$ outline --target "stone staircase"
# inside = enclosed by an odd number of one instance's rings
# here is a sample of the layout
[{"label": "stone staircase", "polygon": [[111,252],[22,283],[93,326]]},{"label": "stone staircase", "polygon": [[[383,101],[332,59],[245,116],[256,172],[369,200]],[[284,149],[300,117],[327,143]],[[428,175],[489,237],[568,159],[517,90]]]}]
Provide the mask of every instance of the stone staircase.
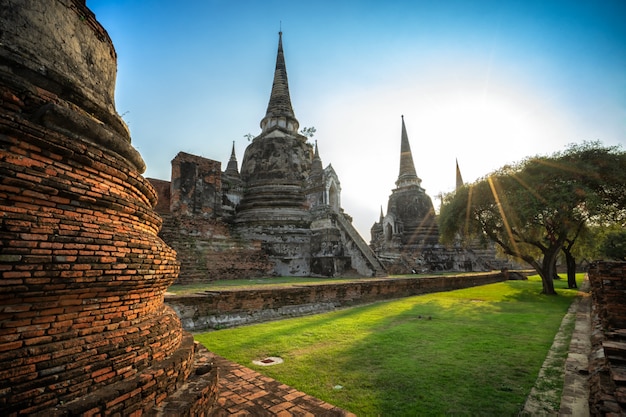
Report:
[{"label": "stone staircase", "polygon": [[387,272],[382,264],[371,249],[356,230],[352,224],[352,223],[347,220],[344,215],[335,213],[337,224],[340,228],[350,239],[353,242],[360,253],[367,261],[373,271],[374,275],[378,277],[387,276]]}]

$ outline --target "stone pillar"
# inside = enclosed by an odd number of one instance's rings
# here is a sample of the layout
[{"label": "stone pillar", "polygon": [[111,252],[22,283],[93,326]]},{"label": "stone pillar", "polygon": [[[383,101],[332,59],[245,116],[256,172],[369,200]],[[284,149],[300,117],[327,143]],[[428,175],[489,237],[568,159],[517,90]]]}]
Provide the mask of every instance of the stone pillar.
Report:
[{"label": "stone pillar", "polygon": [[[155,414],[164,408],[195,378],[194,369],[209,361],[209,354],[194,344],[193,337],[183,331],[175,312],[163,304],[164,291],[176,279],[179,269],[175,252],[157,237],[162,222],[153,209],[157,201],[154,189],[142,175],[145,168],[142,158],[131,145],[127,127],[115,110],[113,97],[116,73],[116,54],[108,35],[82,0],[22,0],[18,6],[1,0],[0,41],[0,328],[0,414],[4,416],[21,415],[67,415],[117,413],[121,415]],[[190,397],[178,416],[209,408],[216,378],[206,375],[194,398]]]}]

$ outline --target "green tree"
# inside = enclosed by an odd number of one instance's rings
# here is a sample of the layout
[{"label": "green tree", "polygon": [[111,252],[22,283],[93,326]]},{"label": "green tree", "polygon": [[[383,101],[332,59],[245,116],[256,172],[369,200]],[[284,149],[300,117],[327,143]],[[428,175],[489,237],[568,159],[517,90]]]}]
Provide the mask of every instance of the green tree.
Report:
[{"label": "green tree", "polygon": [[607,258],[622,261],[626,261],[626,230],[623,229],[619,230],[612,230],[607,233],[606,234],[600,245],[600,252]]},{"label": "green tree", "polygon": [[568,275],[575,272],[574,246],[579,236],[589,224],[615,223],[626,218],[626,156],[618,147],[602,147],[598,142],[587,142],[580,145],[572,145],[563,152],[548,157],[542,156],[531,157],[514,166],[506,166],[473,184],[467,185],[444,197],[439,217],[442,240],[449,243],[460,237],[466,242],[474,240],[478,237],[492,241],[506,254],[521,260],[532,266],[541,277],[545,294],[555,294],[553,280],[556,273],[556,259],[561,252],[565,253]]}]

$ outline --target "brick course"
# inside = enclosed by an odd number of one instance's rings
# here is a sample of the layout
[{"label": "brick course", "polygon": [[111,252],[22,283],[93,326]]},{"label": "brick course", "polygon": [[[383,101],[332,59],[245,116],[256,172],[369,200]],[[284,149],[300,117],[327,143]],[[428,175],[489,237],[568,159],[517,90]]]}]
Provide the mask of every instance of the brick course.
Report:
[{"label": "brick course", "polygon": [[[125,415],[158,414],[158,407],[185,384],[209,354],[194,344],[192,336],[184,332],[174,311],[162,303],[165,291],[180,271],[175,252],[157,236],[163,222],[153,209],[158,197],[152,185],[141,174],[145,168],[140,156],[131,146],[127,129],[112,107],[115,66],[115,52],[103,28],[80,0],[58,0],[45,4],[32,1],[10,11],[0,21],[0,159],[0,415],[6,416],[23,415]],[[196,396],[191,398],[185,409],[210,410],[216,380],[207,373]],[[82,50],[77,53],[70,44],[47,47],[58,36],[75,37]],[[91,52],[91,64],[74,61]],[[92,70],[81,78],[78,73]],[[38,19],[44,13],[50,19]]]},{"label": "brick course", "polygon": [[591,340],[592,350],[589,360],[590,414],[594,416],[621,416],[626,415],[626,262],[594,262],[589,269],[589,279],[591,287],[592,301],[592,317],[593,321]]}]

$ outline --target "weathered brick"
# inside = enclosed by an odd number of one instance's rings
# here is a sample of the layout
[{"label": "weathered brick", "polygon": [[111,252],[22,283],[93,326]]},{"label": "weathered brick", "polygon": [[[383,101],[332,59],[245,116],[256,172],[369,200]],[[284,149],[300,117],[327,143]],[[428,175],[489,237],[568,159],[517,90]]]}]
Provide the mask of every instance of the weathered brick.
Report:
[{"label": "weathered brick", "polygon": [[[95,101],[113,97],[113,85],[108,84],[111,77],[98,73],[105,67],[114,71],[114,53],[107,35],[80,1],[72,0],[67,4],[59,2],[44,7],[33,1],[6,18],[14,18],[30,7],[38,11],[21,16],[28,22],[29,16],[46,14],[48,19],[18,25],[24,37],[12,39],[16,44],[35,49],[19,55],[8,52],[4,58],[38,60],[54,49],[58,72],[72,67],[72,74],[41,83],[41,73],[33,80],[29,72],[18,72],[0,81],[3,97],[16,97],[0,104],[5,112],[0,120],[1,140],[5,154],[0,162],[3,172],[0,199],[9,203],[1,207],[4,228],[0,233],[0,246],[11,249],[0,254],[0,383],[11,386],[11,407],[23,413],[43,414],[53,406],[58,412],[79,397],[91,396],[81,414],[105,414],[106,402],[110,403],[112,414],[126,408],[130,414],[150,409],[156,398],[164,399],[190,370],[188,361],[173,361],[155,389],[143,398],[144,387],[134,384],[132,389],[110,389],[114,396],[103,403],[96,400],[99,390],[137,376],[138,370],[159,366],[160,361],[177,355],[183,330],[169,318],[173,314],[162,306],[162,294],[177,272],[175,253],[163,244],[157,236],[162,221],[151,210],[156,201],[155,191],[138,171],[138,158],[133,152],[121,122],[107,104],[89,102],[90,109],[82,109],[84,97],[92,97]],[[49,41],[63,38],[75,39],[93,60],[87,65],[80,61],[64,63],[63,43],[56,48]],[[55,31],[47,38],[44,29],[35,41],[22,44],[31,26]],[[88,131],[89,140],[81,140],[85,132],[73,132],[70,137],[63,134],[73,127]],[[31,62],[7,62],[7,68],[31,67]],[[81,95],[83,85],[103,90]],[[74,19],[69,35],[64,25]],[[54,86],[60,78],[69,85]],[[55,92],[48,91],[43,86],[53,86]],[[98,369],[110,369],[94,376]],[[98,364],[87,372],[86,366]],[[104,48],[93,53],[90,48]]]}]

